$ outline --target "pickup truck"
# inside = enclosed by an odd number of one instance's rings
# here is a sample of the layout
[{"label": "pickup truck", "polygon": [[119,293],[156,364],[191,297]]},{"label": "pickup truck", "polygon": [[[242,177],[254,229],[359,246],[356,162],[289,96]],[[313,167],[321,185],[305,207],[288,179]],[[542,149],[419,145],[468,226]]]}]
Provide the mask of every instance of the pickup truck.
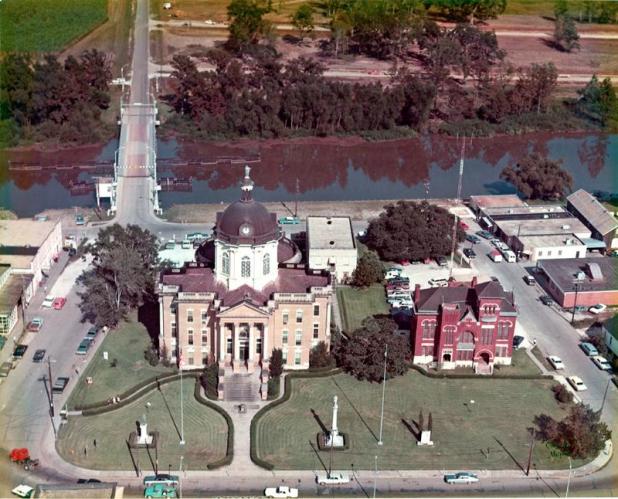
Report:
[{"label": "pickup truck", "polygon": [[298,498],[298,489],[285,486],[279,486],[277,487],[270,487],[265,489],[264,493],[265,497],[270,498]]}]

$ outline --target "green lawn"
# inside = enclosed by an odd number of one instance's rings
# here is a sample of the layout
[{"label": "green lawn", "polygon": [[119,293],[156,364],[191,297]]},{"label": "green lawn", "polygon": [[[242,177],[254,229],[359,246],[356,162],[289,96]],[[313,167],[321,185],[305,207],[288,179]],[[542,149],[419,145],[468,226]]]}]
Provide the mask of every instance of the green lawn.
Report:
[{"label": "green lawn", "polygon": [[346,332],[350,332],[359,327],[364,318],[378,314],[389,314],[389,309],[385,297],[384,285],[375,284],[368,288],[364,289],[350,287],[340,288],[336,290],[343,322],[343,327]]},{"label": "green lawn", "polygon": [[[147,412],[148,432],[158,431],[159,435],[158,452],[150,451],[151,459],[145,449],[132,450],[133,457],[145,473],[152,473],[156,459],[162,472],[167,472],[170,463],[174,471],[178,469],[180,456],[184,455],[185,469],[206,469],[207,464],[225,457],[228,427],[222,415],[198,402],[194,397],[195,379],[187,378],[183,381],[185,446],[184,450],[179,446],[180,420],[180,381],[161,386],[161,391],[155,390],[127,406],[112,412],[94,416],[69,418],[69,422],[61,427],[57,441],[58,452],[67,461],[86,468],[116,470],[130,470],[134,469],[126,442],[130,434],[136,427],[136,421],[141,420]],[[94,448],[95,438],[98,444]],[[146,407],[148,401],[151,407]]]},{"label": "green lawn", "polygon": [[[282,469],[320,469],[328,465],[329,452],[316,452],[316,436],[320,429],[317,417],[327,428],[331,422],[333,394],[339,397],[339,429],[350,437],[349,450],[335,452],[333,467],[345,469],[373,469],[376,454],[381,469],[516,469],[527,461],[529,437],[528,428],[532,426],[534,416],[545,412],[560,420],[567,412],[555,402],[550,388],[553,382],[544,380],[468,379],[432,379],[413,371],[387,382],[386,389],[383,447],[377,445],[380,422],[381,385],[361,382],[346,374],[322,378],[292,379],[293,392],[289,400],[267,412],[257,422],[256,432],[258,456]],[[422,408],[427,423],[428,413],[432,411],[434,447],[419,448],[409,426],[413,426]],[[539,442],[534,449],[534,464],[543,469],[568,467],[567,459],[551,457],[547,447]]]},{"label": "green lawn", "polygon": [[508,0],[504,14],[519,15],[536,15],[553,16],[554,8],[554,0]]},{"label": "green lawn", "polygon": [[[159,374],[172,372],[172,369],[159,365],[154,367],[149,365],[143,356],[151,341],[144,326],[137,322],[132,321],[122,324],[119,328],[108,333],[105,337],[87,368],[81,375],[79,382],[70,397],[68,403],[70,409],[77,405],[83,405],[108,399],[121,393],[140,382],[153,377]],[[93,384],[86,384],[86,377],[93,377]],[[103,355],[104,351],[108,351],[108,360],[104,360]],[[117,366],[111,367],[115,358]]]},{"label": "green lawn", "polygon": [[107,0],[3,0],[0,4],[0,51],[40,52],[61,50],[69,43],[92,29],[107,19]]}]

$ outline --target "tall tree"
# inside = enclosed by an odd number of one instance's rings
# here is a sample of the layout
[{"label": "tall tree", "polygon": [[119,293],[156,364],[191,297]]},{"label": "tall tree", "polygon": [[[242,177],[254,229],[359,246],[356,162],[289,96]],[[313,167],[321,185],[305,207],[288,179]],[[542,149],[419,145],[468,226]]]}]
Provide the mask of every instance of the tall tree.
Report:
[{"label": "tall tree", "polygon": [[579,39],[580,39],[574,19],[570,16],[565,14],[557,17],[555,20],[554,35],[553,34],[554,42],[558,48],[566,52],[570,52],[574,49],[580,49]]},{"label": "tall tree", "polygon": [[250,44],[256,43],[263,37],[269,34],[270,30],[270,23],[264,19],[264,15],[271,11],[270,2],[266,3],[262,0],[231,0],[227,9],[228,18],[230,22],[229,27],[229,34],[228,45],[232,48],[238,50]]},{"label": "tall tree", "polygon": [[512,103],[519,108],[519,112],[524,112],[535,111],[539,114],[547,109],[552,94],[556,87],[558,74],[554,63],[547,63],[545,64],[533,64],[527,68],[520,69],[517,83],[514,90]]},{"label": "tall tree", "polygon": [[362,287],[366,287],[372,284],[381,282],[384,277],[383,266],[376,254],[372,251],[367,251],[361,256],[353,273],[352,282],[354,286]]},{"label": "tall tree", "polygon": [[301,39],[310,34],[314,29],[314,9],[312,5],[307,3],[302,3],[296,10],[291,17],[292,23],[299,32]]},{"label": "tall tree", "polygon": [[158,244],[156,235],[135,225],[129,225],[125,228],[116,224],[99,231],[96,241],[87,249],[93,258],[92,268],[83,272],[77,281],[86,289],[79,293],[81,300],[80,309],[84,318],[98,325],[114,326],[125,317],[130,310],[141,305],[154,293],[155,275],[158,268]]},{"label": "tall tree", "polygon": [[444,15],[448,18],[455,21],[468,21],[473,25],[476,19],[483,21],[492,18],[494,18],[503,13],[507,4],[507,0],[426,0],[424,4],[437,8]]},{"label": "tall tree", "polygon": [[510,165],[504,168],[500,175],[501,178],[515,186],[518,191],[522,193],[524,197],[531,199],[556,200],[564,198],[568,192],[572,191],[573,181],[572,176],[567,172],[561,168],[561,161],[554,161],[534,153],[525,157],[514,167]]},{"label": "tall tree", "polygon": [[271,377],[275,378],[280,377],[283,372],[283,358],[281,349],[276,348],[272,350],[269,365],[269,372]]}]

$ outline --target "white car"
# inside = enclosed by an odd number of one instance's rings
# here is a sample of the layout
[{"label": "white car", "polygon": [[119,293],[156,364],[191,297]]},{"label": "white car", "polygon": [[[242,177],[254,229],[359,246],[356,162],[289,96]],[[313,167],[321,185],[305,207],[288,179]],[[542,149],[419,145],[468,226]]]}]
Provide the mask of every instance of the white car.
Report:
[{"label": "white car", "polygon": [[264,492],[265,497],[272,498],[298,498],[298,488],[293,488],[286,486],[279,486],[275,487],[266,488]]},{"label": "white car", "polygon": [[587,390],[587,387],[583,382],[578,376],[569,376],[571,377],[567,377],[567,380],[576,391],[583,391]]},{"label": "white car", "polygon": [[18,497],[27,498],[31,497],[33,495],[34,489],[31,487],[27,485],[21,484],[14,488],[11,492]]},{"label": "white car", "polygon": [[611,371],[612,369],[611,365],[610,364],[607,360],[607,359],[602,356],[598,355],[599,356],[595,356],[591,357],[591,358],[593,362],[599,369],[607,371]]},{"label": "white car", "polygon": [[547,358],[549,362],[556,370],[563,369],[564,369],[564,366],[563,362],[560,357],[552,355]]},{"label": "white car", "polygon": [[603,312],[607,309],[607,306],[604,304],[597,304],[589,308],[589,312],[596,315],[597,314],[599,314]]},{"label": "white car", "polygon": [[339,471],[332,471],[330,474],[325,472],[318,473],[316,479],[317,483],[321,485],[332,485],[345,484],[350,482],[350,478],[348,473]]},{"label": "white car", "polygon": [[479,482],[479,478],[476,474],[469,472],[457,472],[459,473],[446,474],[444,477],[445,482],[451,484],[466,484],[475,483]]},{"label": "white car", "polygon": [[41,306],[45,308],[52,308],[53,304],[55,298],[53,296],[49,295],[47,296],[46,296]]}]

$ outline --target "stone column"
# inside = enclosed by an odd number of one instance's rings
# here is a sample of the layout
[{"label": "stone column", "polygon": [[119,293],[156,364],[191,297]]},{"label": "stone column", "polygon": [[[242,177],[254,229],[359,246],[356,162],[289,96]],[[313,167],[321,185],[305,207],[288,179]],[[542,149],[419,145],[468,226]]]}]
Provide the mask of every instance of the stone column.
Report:
[{"label": "stone column", "polygon": [[221,362],[225,362],[226,350],[225,327],[225,323],[218,322],[218,324],[214,327],[218,328],[219,348],[219,359]]},{"label": "stone column", "polygon": [[232,336],[233,346],[233,352],[234,350],[233,361],[235,363],[239,361],[240,352],[239,351],[239,328],[238,324],[234,323],[233,324]]},{"label": "stone column", "polygon": [[250,322],[249,327],[249,361],[252,362],[254,361],[255,353],[255,340],[256,340],[254,332],[255,330],[255,324]]},{"label": "stone column", "polygon": [[268,325],[264,323],[263,328],[262,353],[262,362],[266,359],[270,359],[270,352],[268,349]]}]

